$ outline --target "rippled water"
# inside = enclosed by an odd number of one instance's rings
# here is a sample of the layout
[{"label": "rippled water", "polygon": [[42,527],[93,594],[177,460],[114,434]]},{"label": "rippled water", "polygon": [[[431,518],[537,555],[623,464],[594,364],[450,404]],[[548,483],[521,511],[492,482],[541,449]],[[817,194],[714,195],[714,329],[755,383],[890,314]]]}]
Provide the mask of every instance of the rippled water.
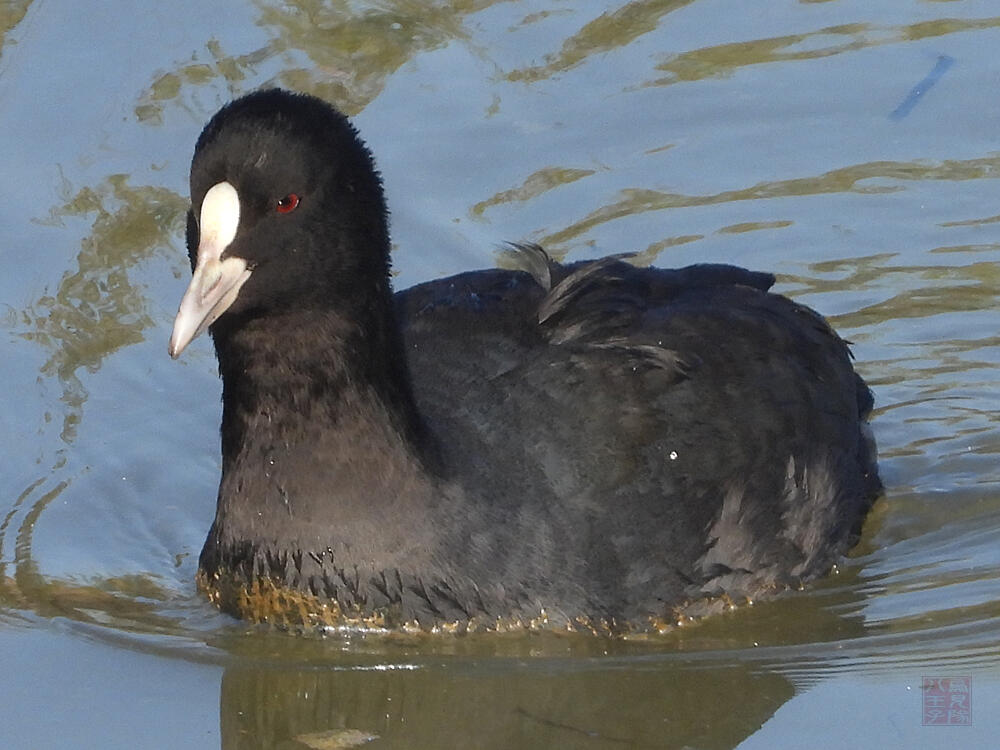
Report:
[{"label": "rippled water", "polygon": [[[996,743],[1000,698],[1000,373],[1000,17],[991,1],[810,0],[739,4],[708,0],[642,0],[616,4],[550,2],[184,2],[155,6],[19,1],[0,4],[0,143],[4,144],[0,239],[6,273],[0,275],[3,468],[0,478],[0,747],[444,748],[583,747],[988,747]],[[536,240],[570,260],[638,250],[643,262],[675,266],[709,259],[777,272],[782,291],[821,310],[853,342],[859,368],[877,392],[876,430],[886,490],[851,557],[821,584],[646,641],[620,642],[549,635],[423,639],[354,634],[312,640],[255,632],[214,612],[193,588],[197,555],[215,508],[219,384],[207,338],[176,364],[165,353],[170,322],[187,275],[182,236],[188,161],[199,129],[220,104],[259,85],[275,83],[320,94],[352,113],[376,154],[391,200],[398,286],[494,263],[503,240]],[[972,727],[924,727],[922,723],[922,677],[971,678]]]}]

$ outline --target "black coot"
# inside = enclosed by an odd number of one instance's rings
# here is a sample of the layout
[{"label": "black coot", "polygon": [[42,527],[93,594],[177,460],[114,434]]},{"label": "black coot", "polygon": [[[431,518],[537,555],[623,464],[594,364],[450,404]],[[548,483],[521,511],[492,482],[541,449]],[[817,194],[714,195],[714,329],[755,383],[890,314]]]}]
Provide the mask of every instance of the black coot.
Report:
[{"label": "black coot", "polygon": [[575,628],[617,633],[652,630],[822,576],[856,540],[863,519],[880,487],[867,418],[873,401],[869,390],[851,366],[849,349],[818,313],[768,291],[774,277],[720,264],[669,270],[635,267],[617,258],[560,266],[535,245],[515,247],[523,271],[484,270],[433,281],[393,295],[389,280],[389,237],[382,188],[370,154],[346,118],[317,98],[270,89],[243,97],[216,113],[198,140],[192,167],[188,243],[195,275],[181,302],[169,348],[174,358],[206,327],[214,339],[223,384],[222,473],[216,516],[200,558],[200,584],[223,610],[245,618],[301,628],[328,624],[433,629]]}]

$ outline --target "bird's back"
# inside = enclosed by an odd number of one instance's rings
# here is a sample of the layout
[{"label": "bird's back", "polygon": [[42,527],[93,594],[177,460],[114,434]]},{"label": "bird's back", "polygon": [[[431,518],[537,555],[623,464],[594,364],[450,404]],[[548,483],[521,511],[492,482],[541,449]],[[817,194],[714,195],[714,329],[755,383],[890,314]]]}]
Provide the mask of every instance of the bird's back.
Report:
[{"label": "bird's back", "polygon": [[878,485],[863,421],[871,404],[868,390],[853,371],[847,346],[816,313],[768,291],[773,277],[727,266],[697,266],[672,271],[638,268],[613,260],[567,267],[539,263],[535,249],[523,248],[531,273],[512,271],[473,272],[415,287],[396,296],[418,405],[438,446],[446,477],[464,492],[466,513],[444,544],[463,545],[472,575],[523,586],[560,607],[569,616],[584,612],[606,619],[649,622],[704,596],[754,597],[772,588],[820,576],[853,542]]}]

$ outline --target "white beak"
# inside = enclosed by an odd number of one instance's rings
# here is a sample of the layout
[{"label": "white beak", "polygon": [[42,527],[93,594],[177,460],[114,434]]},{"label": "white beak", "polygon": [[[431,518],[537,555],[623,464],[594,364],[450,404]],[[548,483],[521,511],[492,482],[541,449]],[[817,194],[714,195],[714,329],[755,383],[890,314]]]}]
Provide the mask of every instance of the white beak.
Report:
[{"label": "white beak", "polygon": [[237,190],[229,182],[222,182],[213,186],[206,194],[201,207],[197,261],[192,279],[181,301],[168,348],[170,356],[176,359],[191,341],[205,330],[234,303],[243,284],[249,279],[251,272],[246,260],[232,256],[222,259],[222,254],[235,238],[239,222],[240,204]]}]

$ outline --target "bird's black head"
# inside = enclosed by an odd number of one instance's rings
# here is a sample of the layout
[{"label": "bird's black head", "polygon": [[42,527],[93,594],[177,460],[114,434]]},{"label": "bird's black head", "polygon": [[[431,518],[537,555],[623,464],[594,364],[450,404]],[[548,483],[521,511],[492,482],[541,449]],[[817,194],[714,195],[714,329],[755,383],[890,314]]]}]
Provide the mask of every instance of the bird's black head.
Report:
[{"label": "bird's black head", "polygon": [[252,93],[225,106],[210,120],[197,141],[190,179],[192,206],[188,219],[188,245],[194,276],[180,307],[169,349],[175,358],[194,337],[218,320],[267,315],[287,309],[338,308],[348,311],[371,304],[372,296],[388,297],[389,246],[386,211],[380,179],[370,153],[347,118],[319,98],[274,89]]}]

